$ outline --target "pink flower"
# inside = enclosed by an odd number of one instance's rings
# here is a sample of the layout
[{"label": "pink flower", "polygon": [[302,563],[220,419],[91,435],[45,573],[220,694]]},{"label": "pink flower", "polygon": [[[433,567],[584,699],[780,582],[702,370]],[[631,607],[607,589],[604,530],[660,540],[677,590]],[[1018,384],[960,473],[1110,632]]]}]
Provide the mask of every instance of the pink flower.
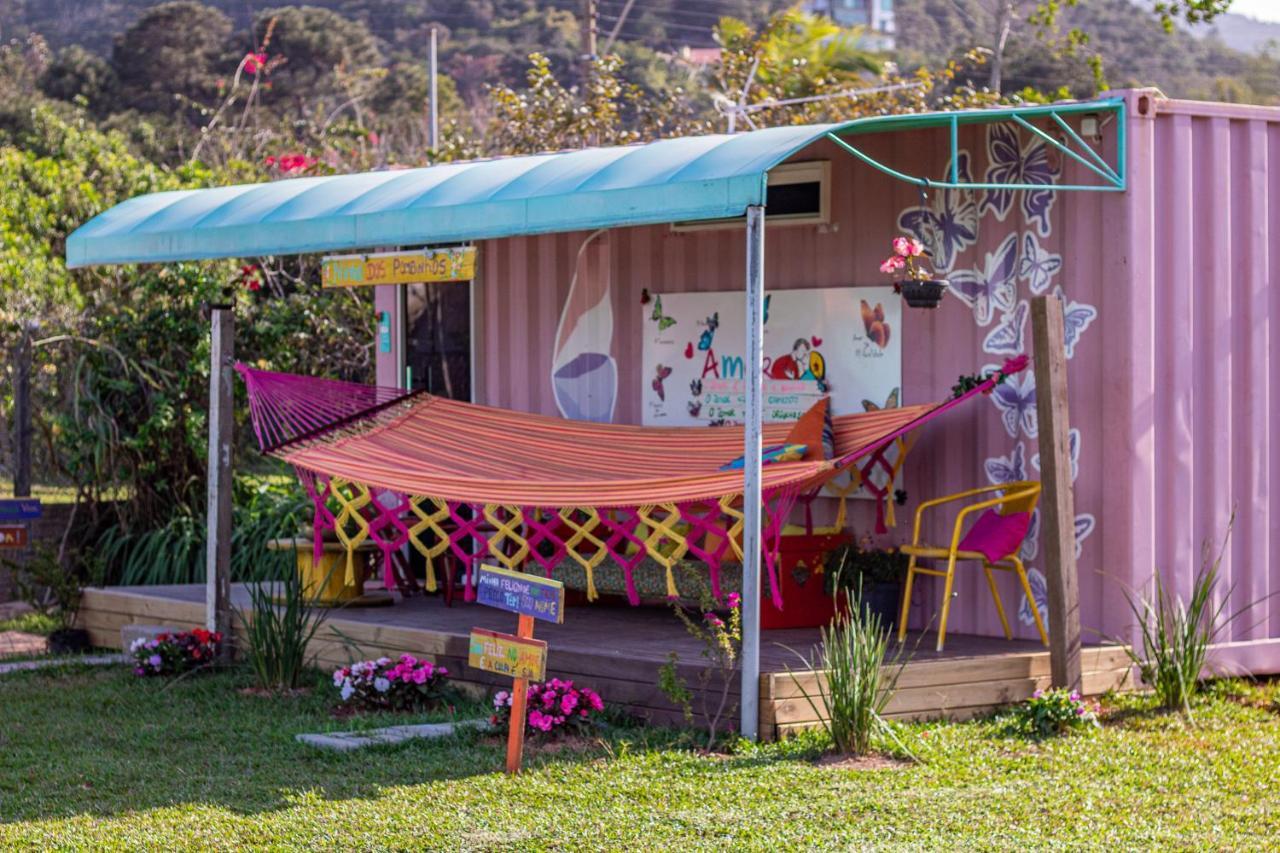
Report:
[{"label": "pink flower", "polygon": [[741,603],[741,596],[736,592],[730,592],[726,597],[726,603],[729,608],[734,609],[738,608]]},{"label": "pink flower", "polygon": [[893,249],[896,255],[903,258],[910,257],[917,257],[923,254],[923,246],[920,241],[913,237],[910,238],[901,236],[893,239],[892,244]]},{"label": "pink flower", "polygon": [[880,272],[887,274],[891,274],[905,268],[905,261],[903,257],[898,255],[894,255],[882,262],[880,266]]},{"label": "pink flower", "polygon": [[242,61],[245,71],[250,74],[256,75],[265,68],[268,56],[264,53],[259,52],[246,54]]},{"label": "pink flower", "polygon": [[312,166],[316,163],[315,159],[304,154],[288,154],[278,157],[277,164],[280,171],[287,174],[297,172],[304,171]]},{"label": "pink flower", "polygon": [[418,669],[408,676],[412,678],[413,682],[419,685],[424,684],[428,679],[429,675],[425,669]]},{"label": "pink flower", "polygon": [[1011,375],[1019,372],[1025,369],[1029,363],[1029,357],[1025,354],[1021,354],[1013,358],[1007,359],[1000,372],[1005,375]]},{"label": "pink flower", "polygon": [[578,704],[578,698],[575,694],[567,693],[561,698],[560,707],[562,713],[567,715],[571,713]]},{"label": "pink flower", "polygon": [[600,696],[594,692],[589,692],[587,695],[587,701],[594,710],[598,711],[603,710],[604,704]]}]

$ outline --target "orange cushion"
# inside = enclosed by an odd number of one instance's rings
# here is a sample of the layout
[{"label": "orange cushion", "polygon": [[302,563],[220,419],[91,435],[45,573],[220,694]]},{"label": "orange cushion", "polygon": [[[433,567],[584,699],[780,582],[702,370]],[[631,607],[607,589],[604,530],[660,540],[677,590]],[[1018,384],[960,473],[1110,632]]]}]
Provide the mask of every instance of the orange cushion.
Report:
[{"label": "orange cushion", "polygon": [[784,444],[800,444],[807,445],[803,460],[808,461],[822,460],[826,458],[823,439],[823,431],[829,404],[829,398],[824,396],[799,417],[784,440]]}]

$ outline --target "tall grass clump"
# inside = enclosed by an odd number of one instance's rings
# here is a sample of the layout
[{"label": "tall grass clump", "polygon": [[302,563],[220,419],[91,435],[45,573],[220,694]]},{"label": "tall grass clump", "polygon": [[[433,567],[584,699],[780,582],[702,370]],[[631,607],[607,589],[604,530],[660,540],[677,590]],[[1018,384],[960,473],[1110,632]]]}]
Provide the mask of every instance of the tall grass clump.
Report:
[{"label": "tall grass clump", "polygon": [[851,590],[830,624],[820,629],[820,641],[807,658],[796,653],[814,676],[812,689],[794,672],[788,669],[789,674],[817,717],[839,753],[856,756],[866,754],[876,736],[893,734],[882,714],[896,690],[898,680],[906,661],[901,649],[889,655],[890,633],[881,623],[880,617],[862,606],[859,593]]},{"label": "tall grass clump", "polygon": [[1154,575],[1149,594],[1125,593],[1141,634],[1141,649],[1125,646],[1144,683],[1151,687],[1162,707],[1171,710],[1181,709],[1191,718],[1191,701],[1198,692],[1209,648],[1218,636],[1240,613],[1223,616],[1232,592],[1230,588],[1215,601],[1215,591],[1219,581],[1221,564],[1228,545],[1235,517],[1233,512],[1215,558],[1209,539],[1204,542],[1201,564],[1193,580],[1190,596],[1187,600],[1168,588],[1158,572]]},{"label": "tall grass clump", "polygon": [[276,584],[264,582],[249,584],[250,612],[239,611],[238,616],[245,629],[246,641],[245,656],[252,668],[260,688],[280,691],[297,689],[306,666],[307,645],[328,616],[328,611],[317,605],[317,598],[307,596],[297,572],[288,572],[282,582]]}]

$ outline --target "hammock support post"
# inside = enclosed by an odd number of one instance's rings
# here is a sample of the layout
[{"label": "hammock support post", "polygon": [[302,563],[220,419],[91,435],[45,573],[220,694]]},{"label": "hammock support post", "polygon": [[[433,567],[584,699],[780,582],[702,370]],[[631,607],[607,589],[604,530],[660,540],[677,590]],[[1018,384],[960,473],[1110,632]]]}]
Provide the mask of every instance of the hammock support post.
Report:
[{"label": "hammock support post", "polygon": [[764,301],[764,206],[752,205],[746,211],[747,262],[746,267],[746,343],[744,378],[746,382],[746,420],[744,433],[743,548],[742,657],[741,686],[741,736],[753,741],[758,738],[759,649],[761,581],[762,442],[763,422],[762,396]]},{"label": "hammock support post", "polygon": [[1058,297],[1036,296],[1031,303],[1038,435],[1043,491],[1041,503],[1044,562],[1047,587],[1051,682],[1054,687],[1080,691],[1082,683],[1081,640],[1077,562],[1075,553],[1074,510],[1069,437],[1064,319],[1062,302]]},{"label": "hammock support post", "polygon": [[234,316],[230,305],[212,305],[210,309],[211,328],[207,481],[206,606],[206,629],[221,632],[226,640],[222,645],[224,655],[229,654],[231,645],[230,563],[232,523],[232,459],[234,348]]}]

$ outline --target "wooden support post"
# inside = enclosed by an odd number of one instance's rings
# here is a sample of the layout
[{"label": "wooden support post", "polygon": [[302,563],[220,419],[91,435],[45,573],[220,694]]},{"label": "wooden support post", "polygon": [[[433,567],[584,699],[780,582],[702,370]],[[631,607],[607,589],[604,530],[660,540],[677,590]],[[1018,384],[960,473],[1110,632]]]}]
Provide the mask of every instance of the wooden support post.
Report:
[{"label": "wooden support post", "polygon": [[[506,771],[510,774],[516,774],[520,771],[526,726],[528,682],[525,678],[515,678],[512,689],[512,700],[506,763]],[[520,614],[518,618],[517,636],[526,639],[532,639],[534,634],[534,620],[532,616]]]},{"label": "wooden support post", "polygon": [[32,362],[31,328],[28,324],[24,328],[16,353],[13,391],[14,397],[14,451],[15,455],[13,489],[14,497],[29,497],[31,493],[31,468],[32,420],[30,379]]},{"label": "wooden support post", "polygon": [[210,308],[211,327],[208,462],[206,582],[206,629],[224,634],[223,655],[229,655],[232,643],[230,588],[230,566],[232,519],[232,474],[234,315],[230,306],[216,305]]},{"label": "wooden support post", "polygon": [[1047,584],[1050,643],[1051,677],[1053,686],[1079,690],[1082,684],[1078,576],[1075,548],[1073,485],[1070,460],[1067,376],[1063,306],[1059,297],[1037,296],[1031,302],[1040,466],[1043,488],[1040,504],[1041,520],[1041,543]]}]

